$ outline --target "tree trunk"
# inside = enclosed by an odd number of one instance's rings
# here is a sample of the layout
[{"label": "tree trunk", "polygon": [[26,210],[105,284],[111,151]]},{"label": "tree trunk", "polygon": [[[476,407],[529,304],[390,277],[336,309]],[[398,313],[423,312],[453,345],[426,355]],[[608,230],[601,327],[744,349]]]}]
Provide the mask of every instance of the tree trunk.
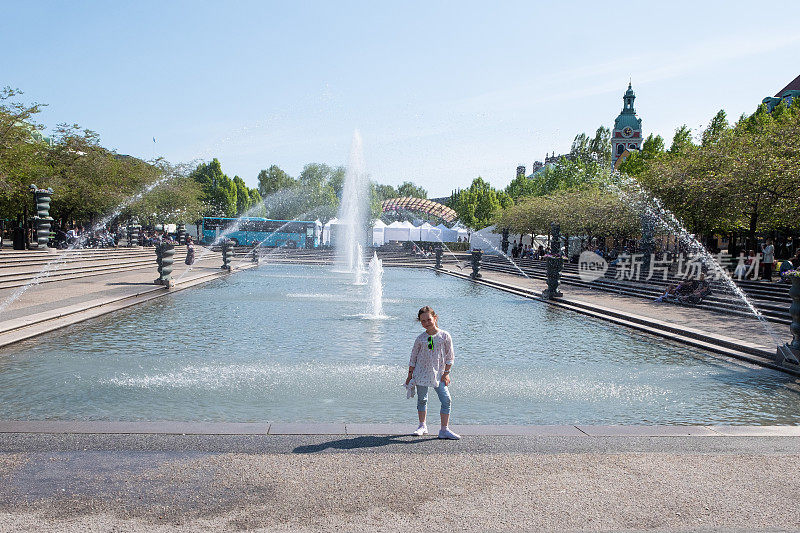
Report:
[{"label": "tree trunk", "polygon": [[757,206],[754,206],[750,214],[750,218],[749,222],[747,246],[748,250],[756,250],[756,232],[758,220],[758,211]]}]

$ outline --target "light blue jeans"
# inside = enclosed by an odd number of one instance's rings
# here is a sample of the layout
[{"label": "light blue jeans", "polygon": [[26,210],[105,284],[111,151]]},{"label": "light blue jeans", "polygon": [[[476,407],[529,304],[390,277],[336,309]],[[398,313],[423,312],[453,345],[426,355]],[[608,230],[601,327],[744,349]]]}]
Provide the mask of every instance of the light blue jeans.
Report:
[{"label": "light blue jeans", "polygon": [[[451,399],[449,391],[443,380],[440,382],[439,386],[434,388],[439,398],[441,405],[440,414],[450,414],[451,404]],[[428,391],[429,387],[416,385],[417,397],[417,409],[419,412],[423,412],[427,411]]]}]

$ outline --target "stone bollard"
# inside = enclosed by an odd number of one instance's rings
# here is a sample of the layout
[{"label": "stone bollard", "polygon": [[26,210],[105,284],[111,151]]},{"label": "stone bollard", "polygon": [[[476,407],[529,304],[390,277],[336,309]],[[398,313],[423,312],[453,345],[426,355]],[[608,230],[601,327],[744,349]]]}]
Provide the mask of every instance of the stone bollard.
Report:
[{"label": "stone bollard", "polygon": [[559,256],[546,257],[547,279],[547,288],[542,293],[542,297],[546,299],[551,299],[563,296],[563,293],[558,290],[561,272],[563,268],[563,258]]},{"label": "stone bollard", "polygon": [[36,230],[37,249],[46,250],[49,240],[51,223],[53,219],[49,215],[50,203],[53,190],[49,188],[47,189],[38,189],[35,184],[31,184],[30,188],[33,194],[36,205],[36,215],[34,219]]},{"label": "stone bollard", "polygon": [[563,294],[558,290],[563,263],[563,258],[561,254],[560,235],[560,225],[555,223],[551,223],[551,230],[552,240],[550,253],[545,256],[547,264],[547,288],[542,293],[542,297],[546,299],[551,299],[563,296]]},{"label": "stone bollard", "polygon": [[561,256],[560,231],[560,224],[555,223],[551,223],[551,239],[550,254]]},{"label": "stone bollard", "polygon": [[187,234],[186,229],[186,225],[184,224],[178,224],[177,231],[178,237],[178,241],[180,245],[185,245],[186,243],[186,236]]},{"label": "stone bollard", "polygon": [[437,245],[435,249],[435,261],[436,259],[435,267],[438,271],[438,269],[442,269],[442,262],[443,251],[441,245]]},{"label": "stone bollard", "polygon": [[791,320],[790,328],[793,338],[791,343],[787,343],[777,348],[777,355],[776,359],[778,363],[788,362],[794,365],[800,364],[800,277],[796,276],[791,276],[791,286],[789,293],[792,303],[789,309]]},{"label": "stone bollard", "polygon": [[128,247],[135,247],[139,246],[139,238],[141,227],[140,225],[132,224],[128,226]]},{"label": "stone bollard", "polygon": [[155,246],[156,260],[158,267],[159,278],[154,281],[155,284],[160,284],[161,277],[162,273],[162,257],[163,259],[161,244],[158,244]]},{"label": "stone bollard", "polygon": [[231,267],[230,263],[233,255],[233,250],[234,246],[231,240],[226,239],[221,242],[221,248],[223,264],[221,268],[230,272],[231,271]]},{"label": "stone bollard", "polygon": [[163,243],[156,245],[156,252],[158,265],[159,277],[154,283],[170,287],[174,286],[174,281],[171,276],[173,268],[175,249],[174,245],[170,243]]},{"label": "stone bollard", "polygon": [[478,249],[472,250],[470,260],[472,268],[472,272],[469,276],[473,279],[478,279],[483,278],[479,271],[481,265],[482,251]]}]

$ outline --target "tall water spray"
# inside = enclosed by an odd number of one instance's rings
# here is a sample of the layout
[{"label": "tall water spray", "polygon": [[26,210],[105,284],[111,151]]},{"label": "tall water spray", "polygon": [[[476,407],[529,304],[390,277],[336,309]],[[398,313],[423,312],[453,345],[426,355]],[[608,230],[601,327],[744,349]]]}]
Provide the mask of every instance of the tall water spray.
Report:
[{"label": "tall water spray", "polygon": [[383,316],[382,300],[383,288],[382,277],[383,273],[382,262],[377,256],[375,252],[369,263],[369,283],[370,305],[370,311],[369,316],[378,318]]},{"label": "tall water spray", "polygon": [[356,243],[354,257],[354,271],[355,275],[354,280],[355,285],[363,285],[364,283],[363,277],[365,272],[363,258],[362,259],[363,251],[362,247],[360,243]]},{"label": "tall water spray", "polygon": [[369,202],[369,188],[364,165],[362,143],[360,133],[356,130],[353,137],[349,162],[346,171],[342,196],[338,216],[338,224],[339,228],[336,240],[337,262],[349,271],[353,273],[356,263],[362,261],[361,256],[357,257],[358,251],[357,245],[364,243],[367,209]]}]

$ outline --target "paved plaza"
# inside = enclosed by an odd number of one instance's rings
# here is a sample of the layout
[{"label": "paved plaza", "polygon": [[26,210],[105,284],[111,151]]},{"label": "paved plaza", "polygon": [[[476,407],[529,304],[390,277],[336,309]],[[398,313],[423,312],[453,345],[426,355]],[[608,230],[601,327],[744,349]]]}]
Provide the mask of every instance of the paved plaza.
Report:
[{"label": "paved plaza", "polygon": [[598,531],[609,530],[711,531],[800,530],[795,497],[800,487],[796,474],[800,439],[790,436],[547,436],[543,430],[539,436],[466,436],[459,442],[394,435],[336,435],[0,434],[0,531],[212,531],[250,529],[276,531],[392,531],[418,529],[483,531],[498,530]]}]

